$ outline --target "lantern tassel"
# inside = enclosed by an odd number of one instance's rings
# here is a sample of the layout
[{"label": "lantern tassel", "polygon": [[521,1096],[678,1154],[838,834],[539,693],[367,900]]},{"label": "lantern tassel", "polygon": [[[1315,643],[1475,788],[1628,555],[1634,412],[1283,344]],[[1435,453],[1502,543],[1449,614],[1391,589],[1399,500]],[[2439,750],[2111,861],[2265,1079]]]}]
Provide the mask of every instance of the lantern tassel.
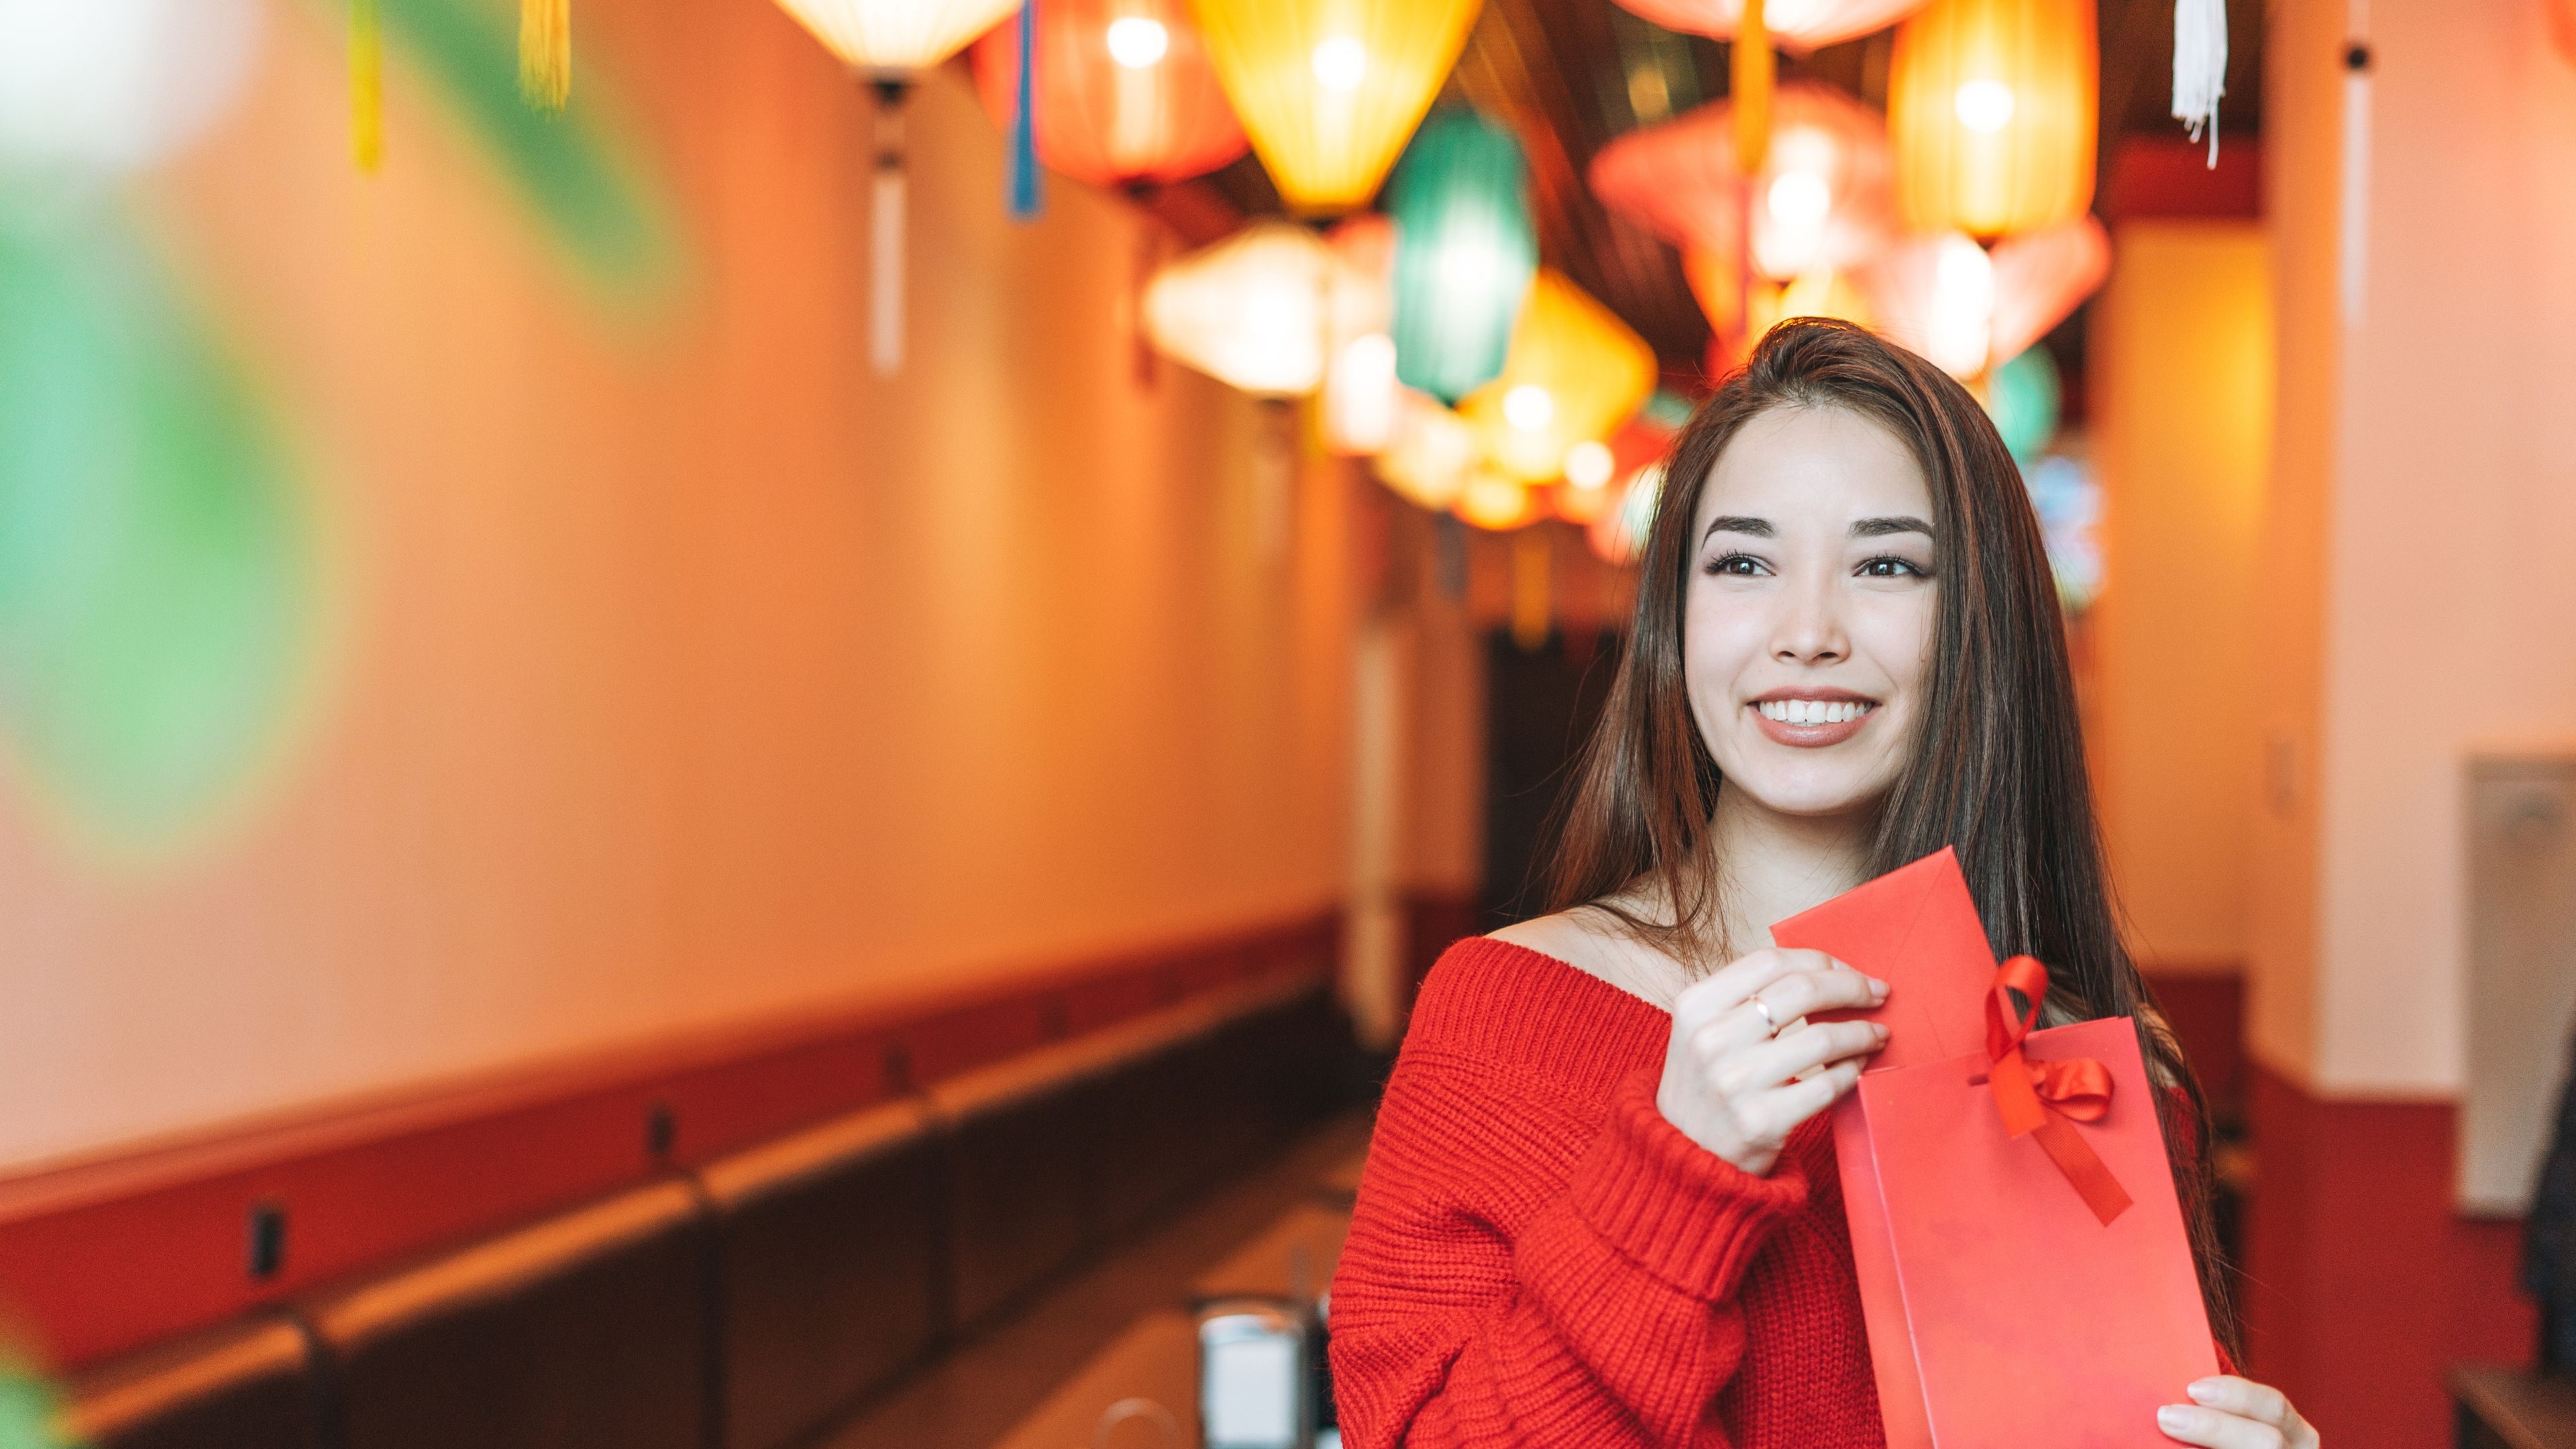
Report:
[{"label": "lantern tassel", "polygon": [[1035,11],[1039,0],[1023,0],[1017,17],[1018,59],[1008,178],[1010,214],[1015,221],[1033,220],[1042,212],[1042,195],[1034,139]]},{"label": "lantern tassel", "polygon": [[1740,173],[1749,178],[1761,170],[1767,157],[1775,61],[1765,19],[1763,0],[1745,0],[1732,48],[1731,86],[1737,166]]},{"label": "lantern tassel", "polygon": [[381,168],[383,143],[382,96],[382,45],[379,0],[350,0],[348,36],[347,40],[351,113],[350,134],[353,162],[361,172],[373,174]]},{"label": "lantern tassel", "polygon": [[568,101],[571,78],[571,29],[570,0],[521,0],[519,47],[519,83],[523,99],[535,109],[550,113],[561,113]]},{"label": "lantern tassel", "polygon": [[907,85],[898,79],[877,81],[876,165],[871,194],[871,362],[878,376],[891,376],[901,369],[904,350],[906,199],[903,109]]},{"label": "lantern tassel", "polygon": [[2218,102],[2223,95],[2228,56],[2226,0],[2177,0],[2175,11],[2175,39],[2171,115],[2184,123],[2190,139],[2198,141],[2206,128],[2209,145],[2208,166],[2214,170],[2218,154]]}]

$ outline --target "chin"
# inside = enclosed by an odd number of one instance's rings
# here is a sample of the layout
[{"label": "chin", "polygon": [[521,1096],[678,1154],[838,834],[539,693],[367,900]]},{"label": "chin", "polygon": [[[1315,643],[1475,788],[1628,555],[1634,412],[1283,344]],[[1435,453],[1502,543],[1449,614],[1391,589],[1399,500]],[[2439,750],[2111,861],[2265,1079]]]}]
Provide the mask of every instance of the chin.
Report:
[{"label": "chin", "polygon": [[1892,783],[1875,770],[1841,769],[1773,770],[1754,768],[1728,777],[1730,783],[1741,789],[1750,801],[1775,814],[1807,818],[1829,818],[1865,813],[1883,799]]}]

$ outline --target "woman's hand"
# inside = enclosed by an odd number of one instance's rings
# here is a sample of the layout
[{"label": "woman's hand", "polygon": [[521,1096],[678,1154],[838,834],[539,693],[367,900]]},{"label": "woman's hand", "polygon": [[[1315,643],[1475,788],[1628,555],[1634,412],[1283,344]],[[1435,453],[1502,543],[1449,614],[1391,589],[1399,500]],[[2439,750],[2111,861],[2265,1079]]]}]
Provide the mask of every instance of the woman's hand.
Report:
[{"label": "woman's hand", "polygon": [[2157,1414],[2158,1428],[2173,1440],[2210,1449],[2319,1449],[2319,1436],[2278,1390],[2234,1376],[2216,1376],[2195,1381],[2185,1390],[2194,1403],[2161,1407]]},{"label": "woman's hand", "polygon": [[1793,1129],[1850,1090],[1860,1071],[1860,1059],[1885,1044],[1888,1030],[1876,1022],[1801,1023],[1810,1013],[1841,1008],[1872,1008],[1885,1002],[1889,987],[1818,951],[1766,949],[1751,953],[1681,992],[1674,1005],[1674,1024],[1657,1099],[1661,1114],[1688,1137],[1746,1173],[1767,1174]]}]

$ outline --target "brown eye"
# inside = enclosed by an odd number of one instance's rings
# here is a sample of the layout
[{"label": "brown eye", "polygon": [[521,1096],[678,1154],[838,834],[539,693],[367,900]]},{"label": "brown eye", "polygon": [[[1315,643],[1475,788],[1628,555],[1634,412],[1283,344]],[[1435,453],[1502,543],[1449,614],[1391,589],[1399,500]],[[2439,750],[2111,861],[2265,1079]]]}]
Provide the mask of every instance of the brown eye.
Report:
[{"label": "brown eye", "polygon": [[1866,561],[1859,567],[1860,576],[1874,578],[1929,577],[1928,569],[1909,560],[1892,556],[1880,556]]},{"label": "brown eye", "polygon": [[1712,576],[1730,575],[1744,577],[1758,576],[1763,570],[1761,561],[1752,556],[1740,553],[1731,553],[1711,560],[1704,571]]}]

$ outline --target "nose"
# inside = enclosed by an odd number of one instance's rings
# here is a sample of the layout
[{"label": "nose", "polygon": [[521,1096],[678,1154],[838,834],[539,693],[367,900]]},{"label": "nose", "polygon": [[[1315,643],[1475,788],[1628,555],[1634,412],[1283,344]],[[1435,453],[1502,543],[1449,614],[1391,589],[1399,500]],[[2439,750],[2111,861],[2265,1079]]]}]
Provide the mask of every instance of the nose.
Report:
[{"label": "nose", "polygon": [[1781,592],[1781,614],[1776,623],[1772,652],[1777,662],[1805,665],[1836,663],[1848,656],[1849,644],[1839,612],[1839,593],[1829,575],[1808,577]]}]

